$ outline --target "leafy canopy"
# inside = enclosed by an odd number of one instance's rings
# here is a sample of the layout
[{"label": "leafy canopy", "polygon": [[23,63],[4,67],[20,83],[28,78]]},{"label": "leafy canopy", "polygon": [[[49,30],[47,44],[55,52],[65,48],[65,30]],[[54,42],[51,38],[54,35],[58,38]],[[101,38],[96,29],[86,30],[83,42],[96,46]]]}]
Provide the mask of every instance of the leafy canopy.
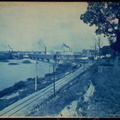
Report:
[{"label": "leafy canopy", "polygon": [[101,55],[107,56],[105,55],[110,54],[113,56],[114,56],[114,52],[111,48],[110,46],[103,46],[104,47],[100,48],[100,51]]},{"label": "leafy canopy", "polygon": [[91,26],[95,25],[96,27],[96,34],[104,34],[104,36],[112,37],[116,37],[120,32],[120,24],[118,24],[118,20],[120,19],[120,2],[88,2],[87,11],[83,14],[80,16],[81,21],[82,19],[84,23],[89,24],[89,26]]}]

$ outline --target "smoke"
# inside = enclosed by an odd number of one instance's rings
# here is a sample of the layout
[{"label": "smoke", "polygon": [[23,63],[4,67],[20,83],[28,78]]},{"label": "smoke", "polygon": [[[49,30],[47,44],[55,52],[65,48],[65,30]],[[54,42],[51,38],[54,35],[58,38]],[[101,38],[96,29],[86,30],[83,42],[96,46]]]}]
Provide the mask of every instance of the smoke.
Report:
[{"label": "smoke", "polygon": [[11,49],[12,49],[10,46],[10,45],[7,46]]},{"label": "smoke", "polygon": [[70,47],[64,43],[61,45],[57,45],[53,47],[54,50],[61,51],[65,51],[65,48],[69,49],[70,52]]},{"label": "smoke", "polygon": [[69,46],[64,43],[63,42],[62,46],[64,50],[65,51],[64,47],[65,48],[68,48],[70,52],[71,51],[72,51],[70,47],[71,46]]},{"label": "smoke", "polygon": [[41,37],[41,39],[37,41],[37,45],[38,49],[42,49],[43,50],[44,49],[46,45],[45,46],[45,42]]},{"label": "smoke", "polygon": [[70,49],[70,47],[64,43],[63,44],[62,46]]}]

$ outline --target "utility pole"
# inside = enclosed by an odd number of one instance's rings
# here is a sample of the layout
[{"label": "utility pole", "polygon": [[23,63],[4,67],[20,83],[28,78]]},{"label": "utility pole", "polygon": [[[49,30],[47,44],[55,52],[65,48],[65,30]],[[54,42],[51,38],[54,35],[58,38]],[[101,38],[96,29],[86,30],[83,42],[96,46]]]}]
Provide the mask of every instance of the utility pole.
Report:
[{"label": "utility pole", "polygon": [[96,58],[96,40],[95,42],[95,60]]},{"label": "utility pole", "polygon": [[83,66],[85,72],[85,61],[84,59]]},{"label": "utility pole", "polygon": [[50,64],[49,66],[49,75],[50,73]]},{"label": "utility pole", "polygon": [[36,59],[36,63],[35,74],[35,92],[37,89],[37,82],[38,78],[37,73],[37,65],[38,63]]},{"label": "utility pole", "polygon": [[54,95],[55,97],[55,65],[53,65],[53,69],[54,77],[53,75],[54,79],[53,86]]},{"label": "utility pole", "polygon": [[50,75],[51,71],[50,68],[53,66],[49,65],[49,79],[50,79]]}]

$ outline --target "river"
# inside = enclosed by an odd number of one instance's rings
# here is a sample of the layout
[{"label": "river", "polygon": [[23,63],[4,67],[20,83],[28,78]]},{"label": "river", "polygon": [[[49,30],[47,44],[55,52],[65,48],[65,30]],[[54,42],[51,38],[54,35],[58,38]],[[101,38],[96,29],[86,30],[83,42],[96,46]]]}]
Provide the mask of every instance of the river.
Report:
[{"label": "river", "polygon": [[[26,78],[31,78],[35,77],[36,64],[34,60],[29,59],[32,62],[29,64],[22,63],[22,61],[27,60],[29,60],[27,59],[22,59],[20,60],[9,60],[9,62],[0,62],[0,91],[15,84],[17,82],[22,81],[20,80],[24,81],[28,79]],[[49,73],[49,67],[50,63],[39,61],[38,62],[37,66],[38,70],[37,68],[37,73],[39,77],[45,77],[43,76],[47,73]],[[18,63],[18,65],[9,65],[9,63]]]}]

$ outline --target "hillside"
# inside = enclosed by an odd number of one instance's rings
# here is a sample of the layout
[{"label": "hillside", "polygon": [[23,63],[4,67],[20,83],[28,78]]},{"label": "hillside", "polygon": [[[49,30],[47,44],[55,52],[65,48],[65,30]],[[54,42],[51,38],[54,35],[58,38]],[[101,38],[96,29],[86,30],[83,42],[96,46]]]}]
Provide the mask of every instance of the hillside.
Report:
[{"label": "hillside", "polygon": [[65,85],[58,93],[57,92],[55,97],[52,96],[48,99],[39,105],[34,109],[25,115],[28,116],[35,116],[40,117],[38,116],[53,117],[120,117],[120,92],[119,94],[120,88],[120,74],[118,74],[118,71],[114,73],[114,67],[109,65],[101,66],[101,63],[104,64],[106,63],[106,60],[102,60],[93,65],[89,70],[80,75],[74,80],[67,85]]}]

